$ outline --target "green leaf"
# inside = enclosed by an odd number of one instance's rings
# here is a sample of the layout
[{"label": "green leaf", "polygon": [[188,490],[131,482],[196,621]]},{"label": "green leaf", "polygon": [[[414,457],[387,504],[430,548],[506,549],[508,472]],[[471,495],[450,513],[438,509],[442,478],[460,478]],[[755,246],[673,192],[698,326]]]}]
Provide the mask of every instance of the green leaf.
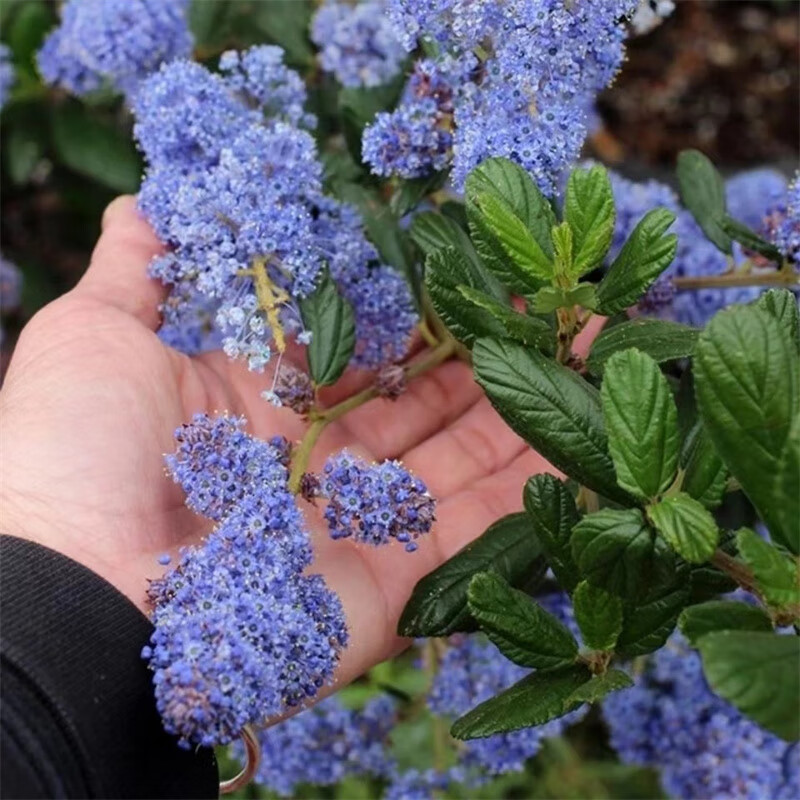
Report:
[{"label": "green leaf", "polygon": [[577,623],[580,628],[585,646],[594,650],[612,650],[622,629],[623,615],[623,604],[621,598],[583,580],[575,589],[572,599]]},{"label": "green leaf", "polygon": [[525,485],[523,496],[525,509],[533,525],[548,564],[553,571],[561,587],[571,593],[579,580],[579,573],[572,556],[570,536],[573,528],[580,518],[573,498],[565,484],[550,473],[543,473],[530,478]]},{"label": "green leaf", "polygon": [[537,347],[544,350],[552,349],[553,339],[553,332],[550,326],[542,320],[516,312],[513,308],[498,301],[485,293],[467,286],[458,286],[458,290],[464,298],[474,305],[486,311],[502,325],[509,337],[525,344]]},{"label": "green leaf", "polygon": [[677,467],[679,452],[679,436],[676,407],[668,384],[655,360],[635,349],[629,349],[615,354],[607,361],[601,391],[603,415],[608,437],[609,447],[619,485],[641,499],[655,498],[671,484]]},{"label": "green leaf", "polygon": [[681,465],[684,472],[682,489],[710,510],[720,505],[726,490],[728,472],[722,460],[717,453],[709,436],[702,423],[698,421],[690,432],[683,446],[681,456]]},{"label": "green leaf", "polygon": [[507,658],[522,666],[545,669],[573,663],[578,652],[578,645],[570,631],[558,620],[546,611],[525,593],[511,587],[502,577],[490,572],[476,574],[471,580],[468,591],[468,600],[470,612],[480,625],[481,629]]},{"label": "green leaf", "polygon": [[[453,247],[469,257],[474,263],[479,264],[478,257],[466,232],[453,220],[439,213],[427,211],[415,215],[409,231],[410,237],[426,256],[445,247]],[[502,292],[497,295],[502,297]]]},{"label": "green leaf", "polygon": [[594,372],[599,372],[614,353],[634,347],[660,363],[692,355],[700,330],[673,322],[642,317],[638,317],[603,330],[593,343],[587,362],[589,369]]},{"label": "green leaf", "polygon": [[473,347],[473,362],[477,382],[482,386],[493,405],[510,426],[544,457],[557,467],[582,484],[610,498],[626,502],[630,497],[616,486],[603,423],[598,392],[573,371],[533,350],[511,342],[480,338]]},{"label": "green leaf", "polygon": [[402,218],[413,210],[430,194],[438,190],[445,183],[447,172],[434,172],[432,175],[415,179],[401,181],[399,186],[393,194],[390,201],[390,209],[398,218]]},{"label": "green leaf", "polygon": [[129,137],[116,128],[90,115],[80,106],[70,104],[57,107],[53,112],[52,123],[53,144],[59,158],[67,167],[116,191],[124,193],[134,193],[138,190],[142,168],[141,161]]},{"label": "green leaf", "polygon": [[593,309],[596,304],[596,288],[593,284],[584,282],[579,284],[568,290],[566,295],[569,306],[580,306],[584,308]]},{"label": "green leaf", "polygon": [[507,334],[504,326],[488,311],[467,299],[463,293],[463,287],[467,286],[485,292],[486,285],[476,267],[461,253],[451,246],[434,252],[427,257],[425,280],[432,306],[453,335],[467,346],[471,346],[476,337],[486,335],[503,337]]},{"label": "green leaf", "polygon": [[723,222],[727,213],[724,181],[710,160],[698,150],[684,150],[678,155],[677,174],[682,202],[691,213],[710,241],[726,254],[732,254],[732,244],[730,236],[724,231]]},{"label": "green leaf", "polygon": [[644,595],[635,602],[630,602],[625,604],[623,627],[615,649],[618,654],[627,658],[631,658],[649,653],[662,647],[674,629],[679,615],[689,600],[691,587],[688,567],[684,563],[675,572],[673,576],[668,582],[654,581],[648,586]]},{"label": "green leaf", "polygon": [[568,713],[581,705],[583,701],[570,701],[570,697],[579,687],[590,680],[591,676],[585,665],[573,665],[556,669],[533,672],[505,691],[482,703],[457,720],[451,728],[451,735],[459,740],[481,738],[543,724],[550,720]]},{"label": "green leaf", "polygon": [[787,338],[784,327],[771,314],[755,307],[740,306],[719,312],[700,335],[694,357],[694,370],[698,407],[714,446],[767,525],[774,539],[796,553],[800,552],[800,514],[793,511],[798,508],[797,490],[800,432],[792,433],[792,423],[800,414],[800,357],[794,344]]},{"label": "green leaf", "polygon": [[770,289],[759,297],[756,302],[756,306],[766,311],[776,318],[788,333],[792,340],[800,347],[800,310],[797,299],[793,293],[787,289]]},{"label": "green leaf", "polygon": [[[737,583],[729,576],[710,562],[699,565],[691,565],[690,572],[691,595],[690,603],[702,603],[733,591],[737,588]],[[733,557],[736,557],[735,536],[731,530],[721,530],[718,549]]]},{"label": "green leaf", "polygon": [[573,266],[573,251],[574,243],[572,230],[567,222],[563,222],[553,227],[551,234],[555,256],[555,274],[560,275],[571,275]]},{"label": "green leaf", "polygon": [[353,354],[355,346],[355,321],[351,306],[339,292],[327,271],[313,293],[300,301],[301,313],[305,327],[313,334],[308,349],[308,359],[311,376],[317,386],[332,385],[342,375]]},{"label": "green leaf", "polygon": [[672,261],[677,249],[677,237],[673,234],[664,235],[675,219],[675,214],[663,208],[657,208],[647,213],[633,231],[597,288],[597,312],[608,316],[622,311],[633,305]]},{"label": "green leaf", "polygon": [[565,221],[569,224],[574,237],[572,271],[575,276],[584,274],[600,264],[606,256],[612,240],[616,215],[613,193],[607,170],[601,166],[594,166],[590,170],[574,169],[569,177],[564,208]]},{"label": "green leaf", "polygon": [[[378,113],[392,108],[398,100],[402,92],[405,80],[405,75],[401,72],[397,77],[387,84],[372,88],[357,88],[349,87],[340,89],[338,103],[344,137],[349,151],[355,161],[362,164],[362,151],[361,146],[363,130],[368,124],[372,123]],[[265,7],[271,6],[273,1],[261,4]],[[295,0],[281,0],[290,4]]]},{"label": "green leaf", "polygon": [[4,29],[4,38],[7,42],[13,54],[13,59],[18,65],[30,63],[36,51],[40,48],[47,33],[53,26],[54,22],[52,13],[44,3],[27,1],[20,5],[8,27]]},{"label": "green leaf", "polygon": [[760,608],[747,603],[719,600],[714,600],[691,606],[682,611],[679,618],[680,630],[693,646],[703,635],[720,630],[741,630],[772,631],[772,624],[767,614]]},{"label": "green leaf", "polygon": [[502,158],[492,158],[486,160],[468,175],[465,186],[466,207],[470,230],[477,250],[486,265],[500,280],[504,285],[521,294],[529,293],[528,281],[519,282],[508,268],[509,259],[503,247],[492,232],[475,204],[475,198],[479,195],[491,193],[503,200],[531,233],[547,257],[552,257],[551,229],[556,222],[552,207],[525,170],[512,161]]},{"label": "green leaf", "polygon": [[607,508],[587,515],[572,529],[571,544],[573,558],[581,574],[591,583],[612,593],[628,597],[636,596],[641,588],[651,581],[661,565],[660,561],[666,557],[666,563],[670,563],[669,550],[647,526],[641,511],[637,509],[616,510]]},{"label": "green leaf", "polygon": [[503,577],[512,585],[522,585],[528,578],[541,576],[545,569],[541,546],[526,514],[516,513],[504,517],[490,527],[480,536],[418,582],[398,621],[398,634],[402,636],[442,637],[457,632],[476,631],[477,626],[468,609],[467,592],[471,578],[478,572],[493,572]]},{"label": "green leaf", "polygon": [[690,563],[701,563],[708,560],[716,549],[719,537],[719,533],[716,522],[708,510],[699,502],[685,493],[680,492],[648,507],[648,516],[655,527],[677,553]]},{"label": "green leaf", "polygon": [[752,571],[762,596],[769,604],[779,606],[800,604],[800,562],[786,556],[751,530],[745,528],[738,531],[736,539],[739,554]]},{"label": "green leaf", "polygon": [[509,205],[494,194],[486,193],[474,198],[473,203],[480,210],[489,229],[507,254],[506,268],[512,272],[518,284],[526,286],[528,292],[536,291],[544,281],[550,280],[554,273],[553,264],[526,226]]},{"label": "green leaf", "polygon": [[197,45],[206,45],[215,40],[230,4],[225,0],[192,0],[188,13],[189,26],[194,36]]},{"label": "green leaf", "polygon": [[740,631],[721,631],[708,634],[698,640],[697,646],[701,653],[706,677],[713,690],[759,724],[787,741],[794,741],[800,738],[800,669],[800,637],[762,632]]},{"label": "green leaf", "polygon": [[757,253],[779,264],[784,260],[780,251],[772,244],[764,239],[746,225],[725,214],[722,219],[721,226],[724,233],[747,249]]},{"label": "green leaf", "polygon": [[612,669],[599,676],[594,677],[588,682],[578,687],[567,699],[567,703],[596,703],[612,692],[628,688],[634,684],[631,678],[621,670]]},{"label": "green leaf", "polygon": [[291,65],[301,67],[311,66],[314,61],[314,55],[308,37],[308,31],[313,10],[311,0],[270,0],[256,5],[254,21],[259,31],[264,34],[274,43],[281,46],[286,52],[286,61]]},{"label": "green leaf", "polygon": [[13,183],[20,185],[27,183],[36,167],[44,156],[46,145],[46,133],[36,115],[22,117],[8,125],[2,144],[4,155],[3,164]]}]

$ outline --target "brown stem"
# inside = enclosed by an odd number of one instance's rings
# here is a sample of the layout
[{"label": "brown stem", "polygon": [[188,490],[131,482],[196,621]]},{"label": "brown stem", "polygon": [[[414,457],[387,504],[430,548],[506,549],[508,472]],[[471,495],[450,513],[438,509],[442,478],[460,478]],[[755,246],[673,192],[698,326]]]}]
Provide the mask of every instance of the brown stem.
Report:
[{"label": "brown stem", "polygon": [[689,290],[705,288],[718,288],[750,286],[787,286],[800,285],[800,277],[792,270],[782,270],[772,272],[758,273],[737,272],[718,275],[697,277],[678,277],[673,279],[674,286],[680,290]]},{"label": "brown stem", "polygon": [[745,565],[721,549],[717,549],[712,556],[710,560],[712,564],[732,578],[740,587],[750,592],[757,593],[754,576],[751,570]]}]

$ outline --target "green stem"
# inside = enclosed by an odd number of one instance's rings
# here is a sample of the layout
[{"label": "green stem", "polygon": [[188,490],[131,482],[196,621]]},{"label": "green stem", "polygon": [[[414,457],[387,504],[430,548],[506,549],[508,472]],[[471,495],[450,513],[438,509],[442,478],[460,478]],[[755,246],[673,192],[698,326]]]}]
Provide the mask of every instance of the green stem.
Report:
[{"label": "green stem", "polygon": [[574,307],[556,309],[556,314],[558,323],[556,359],[561,363],[567,363],[572,353],[572,345],[575,337],[579,330],[579,325],[577,315]]},{"label": "green stem", "polygon": [[[311,423],[303,438],[293,452],[289,484],[289,489],[294,493],[299,492],[302,476],[306,472],[312,451],[327,425],[349,412],[377,397],[379,390],[373,385],[327,409],[311,412]],[[430,370],[452,357],[456,350],[456,341],[451,338],[429,350],[424,357],[405,367],[405,376],[408,381]]]},{"label": "green stem", "polygon": [[737,272],[718,275],[699,277],[678,277],[673,279],[674,286],[680,290],[689,290],[707,288],[720,288],[750,286],[793,286],[800,285],[800,276],[792,270],[782,269],[777,271],[755,274],[747,272]]}]

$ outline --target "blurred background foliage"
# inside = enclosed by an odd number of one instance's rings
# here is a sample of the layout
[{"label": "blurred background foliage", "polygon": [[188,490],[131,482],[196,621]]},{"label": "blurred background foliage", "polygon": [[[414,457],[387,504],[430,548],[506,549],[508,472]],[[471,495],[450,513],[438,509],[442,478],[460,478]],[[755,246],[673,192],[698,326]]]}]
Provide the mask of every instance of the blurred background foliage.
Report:
[{"label": "blurred background foliage", "polygon": [[[796,169],[800,134],[800,30],[796,1],[774,2],[679,0],[675,14],[656,30],[630,43],[627,63],[614,85],[601,96],[598,107],[603,124],[590,140],[587,153],[634,177],[652,176],[669,181],[677,152],[688,147],[700,148],[724,169],[771,164],[789,172]],[[103,209],[118,193],[135,193],[143,165],[131,138],[131,119],[120,98],[101,91],[81,102],[43,85],[35,68],[35,53],[57,19],[57,3],[46,0],[0,0],[0,37],[11,49],[17,77],[11,98],[0,116],[2,250],[5,257],[19,265],[24,275],[22,306],[4,321],[3,367],[22,324],[41,306],[73,286],[85,268],[98,233]],[[371,182],[358,162],[360,131],[376,110],[394,102],[402,87],[402,81],[374,90],[344,90],[315,68],[315,53],[306,33],[313,6],[311,0],[194,0],[190,10],[197,58],[210,64],[226,49],[271,41],[285,48],[288,63],[308,78],[311,107],[320,119],[316,134],[323,144],[330,189],[347,200],[354,181]],[[563,739],[547,741],[525,773],[506,776],[479,789],[453,797],[510,798],[660,798],[657,777],[648,770],[615,764],[599,719],[591,715]],[[401,701],[401,721],[394,734],[394,753],[401,767],[428,768],[437,757],[437,726],[417,700],[430,679],[413,651],[380,666],[341,694],[346,705],[359,706],[376,693],[388,690]],[[296,797],[352,800],[380,796],[379,788],[365,779],[350,779],[330,788],[306,787]],[[388,262],[406,261],[402,241],[394,240],[379,213],[361,203],[369,232]],[[238,767],[221,752],[223,774],[233,774]],[[251,798],[269,796],[253,785],[238,795]],[[403,198],[396,194],[394,211],[402,215]],[[382,207],[377,191],[365,201]]]}]

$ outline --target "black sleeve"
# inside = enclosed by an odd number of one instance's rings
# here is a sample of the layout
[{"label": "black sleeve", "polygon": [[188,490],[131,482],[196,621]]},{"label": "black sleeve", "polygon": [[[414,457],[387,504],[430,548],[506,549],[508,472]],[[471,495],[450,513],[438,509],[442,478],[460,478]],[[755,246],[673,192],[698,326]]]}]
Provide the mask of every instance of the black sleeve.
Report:
[{"label": "black sleeve", "polygon": [[95,573],[59,553],[19,538],[0,536],[0,765],[0,788],[3,798],[212,798],[218,795],[218,770],[212,749],[182,750],[163,729],[155,706],[151,676],[139,653],[153,630],[147,618],[125,597]]}]

